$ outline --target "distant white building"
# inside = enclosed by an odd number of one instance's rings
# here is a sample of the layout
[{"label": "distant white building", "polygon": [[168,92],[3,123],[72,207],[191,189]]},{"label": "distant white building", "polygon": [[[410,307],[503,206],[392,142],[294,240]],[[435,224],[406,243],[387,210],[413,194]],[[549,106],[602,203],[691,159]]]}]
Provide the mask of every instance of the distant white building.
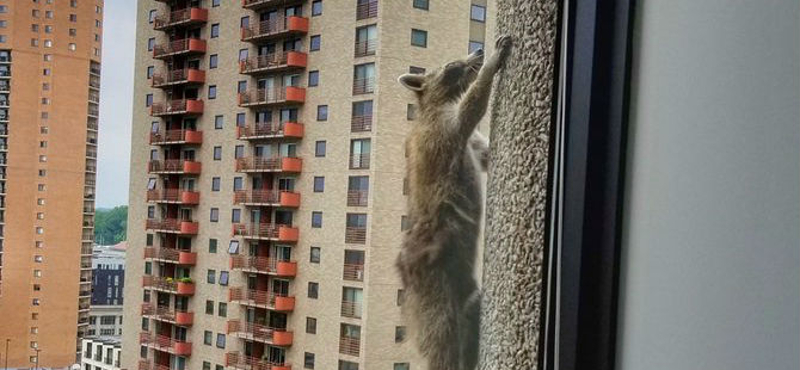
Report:
[{"label": "distant white building", "polygon": [[122,333],[123,302],[122,297],[124,278],[125,248],[126,244],[123,242],[113,246],[95,246],[93,250],[93,260],[92,295],[89,320],[85,335],[90,338],[95,337],[120,337]]},{"label": "distant white building", "polygon": [[82,340],[81,365],[81,370],[120,370],[121,343],[118,338],[89,338]]}]

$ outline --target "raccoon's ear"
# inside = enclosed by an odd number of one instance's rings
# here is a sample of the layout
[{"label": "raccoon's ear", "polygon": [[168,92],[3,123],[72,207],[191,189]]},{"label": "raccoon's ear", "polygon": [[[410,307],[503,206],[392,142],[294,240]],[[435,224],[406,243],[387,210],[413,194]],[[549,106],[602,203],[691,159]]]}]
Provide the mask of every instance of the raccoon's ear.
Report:
[{"label": "raccoon's ear", "polygon": [[424,82],[424,76],[419,74],[412,74],[408,73],[400,76],[398,80],[402,85],[409,89],[413,91],[422,91],[422,87]]}]

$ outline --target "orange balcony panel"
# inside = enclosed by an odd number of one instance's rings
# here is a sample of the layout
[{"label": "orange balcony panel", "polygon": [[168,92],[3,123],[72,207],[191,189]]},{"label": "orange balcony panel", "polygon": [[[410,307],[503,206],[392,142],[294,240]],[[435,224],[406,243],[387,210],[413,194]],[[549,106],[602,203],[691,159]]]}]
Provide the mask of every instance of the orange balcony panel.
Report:
[{"label": "orange balcony panel", "polygon": [[186,104],[186,108],[187,114],[202,114],[204,110],[204,102],[201,100],[187,100]]},{"label": "orange balcony panel", "polygon": [[286,96],[285,100],[288,102],[299,103],[303,103],[305,100],[306,92],[304,88],[293,86],[287,86],[286,89]]},{"label": "orange balcony panel", "polygon": [[175,342],[173,346],[173,350],[175,355],[183,356],[187,356],[191,355],[192,351],[192,343],[188,342]]},{"label": "orange balcony panel", "polygon": [[282,365],[284,366],[273,365],[271,368],[271,370],[290,370],[293,368],[289,365]]},{"label": "orange balcony panel", "polygon": [[256,10],[268,7],[285,6],[301,3],[304,1],[302,0],[242,0],[242,7],[246,9],[251,9]]},{"label": "orange balcony panel", "polygon": [[284,191],[280,193],[280,200],[279,205],[282,207],[287,207],[296,208],[300,206],[300,193]]},{"label": "orange balcony panel", "polygon": [[304,125],[299,123],[290,122],[286,122],[283,129],[284,133],[284,136],[289,137],[298,138],[302,138],[304,135]]},{"label": "orange balcony panel", "polygon": [[291,16],[287,18],[287,22],[286,27],[288,31],[295,33],[307,33],[309,29],[309,19],[307,18],[295,16]]},{"label": "orange balcony panel", "polygon": [[193,312],[176,312],[175,315],[175,323],[178,325],[185,326],[189,326],[193,324],[193,320],[194,314]]},{"label": "orange balcony panel", "polygon": [[181,221],[180,224],[179,232],[180,234],[191,235],[195,235],[198,233],[199,227],[199,223],[195,222],[187,221]]},{"label": "orange balcony panel", "polygon": [[189,83],[204,83],[206,79],[206,75],[204,70],[194,69],[188,69],[186,75],[186,81]]},{"label": "orange balcony panel", "polygon": [[180,251],[178,257],[178,264],[185,265],[195,265],[197,261],[197,253],[195,252],[186,252]]},{"label": "orange balcony panel", "polygon": [[276,266],[276,275],[283,277],[292,277],[296,276],[297,272],[297,262],[279,261]]},{"label": "orange balcony panel", "polygon": [[293,68],[305,68],[307,65],[307,54],[303,52],[293,51],[287,52],[287,61],[286,63],[288,67]]},{"label": "orange balcony panel", "polygon": [[296,242],[299,237],[299,232],[298,228],[280,225],[278,229],[278,241],[289,242]]},{"label": "orange balcony panel", "polygon": [[291,297],[277,296],[275,299],[274,309],[277,311],[289,312],[294,310],[295,304],[295,297]]},{"label": "orange balcony panel", "polygon": [[177,284],[177,288],[176,290],[178,295],[194,295],[195,291],[195,285],[194,283],[190,283],[178,282]]},{"label": "orange balcony panel", "polygon": [[278,346],[288,346],[292,345],[293,341],[293,332],[285,331],[275,331],[273,334],[273,345]]},{"label": "orange balcony panel", "polygon": [[302,168],[302,161],[300,158],[284,157],[282,159],[282,163],[281,167],[283,172],[292,172],[297,173],[301,172]]},{"label": "orange balcony panel", "polygon": [[193,205],[199,204],[200,193],[195,191],[182,191],[180,194],[180,201],[182,204]]}]

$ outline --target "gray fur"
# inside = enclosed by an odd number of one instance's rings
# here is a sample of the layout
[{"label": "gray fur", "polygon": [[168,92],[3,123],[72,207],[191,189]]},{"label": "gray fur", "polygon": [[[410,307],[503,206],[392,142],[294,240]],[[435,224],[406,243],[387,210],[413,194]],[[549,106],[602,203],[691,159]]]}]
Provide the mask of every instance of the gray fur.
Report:
[{"label": "gray fur", "polygon": [[405,232],[402,249],[396,263],[406,292],[403,309],[421,352],[428,360],[428,370],[473,370],[477,364],[480,296],[473,274],[482,210],[482,197],[478,174],[488,163],[488,147],[486,139],[474,130],[485,114],[494,76],[508,55],[511,47],[511,39],[503,36],[497,40],[497,52],[483,64],[483,51],[474,53],[465,60],[454,61],[427,75],[402,75],[399,82],[416,92],[419,103],[419,116],[407,139],[409,195],[408,210],[410,228]]}]

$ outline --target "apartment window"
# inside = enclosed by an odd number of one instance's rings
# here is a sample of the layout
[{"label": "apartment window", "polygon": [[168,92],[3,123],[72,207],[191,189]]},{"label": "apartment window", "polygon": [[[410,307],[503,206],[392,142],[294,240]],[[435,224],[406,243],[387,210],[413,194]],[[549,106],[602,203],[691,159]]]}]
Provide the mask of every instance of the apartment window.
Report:
[{"label": "apartment window", "polygon": [[408,363],[394,363],[393,368],[393,370],[410,370],[410,364]]},{"label": "apartment window", "polygon": [[323,5],[321,0],[316,0],[312,2],[312,16],[317,16],[322,15]]},{"label": "apartment window", "polygon": [[313,353],[305,352],[304,355],[304,368],[309,369],[314,369],[315,358],[315,354]]},{"label": "apartment window", "polygon": [[214,69],[218,67],[218,56],[217,54],[213,54],[209,56],[209,69]]},{"label": "apartment window", "polygon": [[155,17],[157,13],[157,10],[153,9],[151,9],[148,14],[148,23],[152,24],[154,21]]},{"label": "apartment window", "polygon": [[218,333],[217,335],[216,346],[217,348],[224,349],[226,344],[226,338],[225,334]]},{"label": "apartment window", "polygon": [[8,9],[9,8],[5,5],[0,5],[0,13],[7,13]]},{"label": "apartment window", "polygon": [[216,117],[215,115],[214,125],[215,129],[223,129],[224,119],[225,118],[221,115],[217,115]]},{"label": "apartment window", "polygon": [[239,54],[239,62],[247,60],[249,56],[249,49],[240,49]]},{"label": "apartment window", "polygon": [[74,37],[75,36],[77,35],[77,30],[75,29],[70,28],[69,31],[69,35]]},{"label": "apartment window", "polygon": [[205,313],[208,315],[213,315],[214,313],[214,302],[211,300],[206,300],[206,302]]},{"label": "apartment window", "polygon": [[395,331],[395,343],[400,343],[404,341],[406,336],[406,327],[404,326],[396,326]]},{"label": "apartment window", "polygon": [[77,15],[75,14],[70,14],[69,19],[72,23],[77,22]]},{"label": "apartment window", "polygon": [[219,209],[217,208],[211,208],[210,211],[210,222],[218,222],[219,218]]},{"label": "apartment window", "polygon": [[244,146],[242,145],[236,145],[234,149],[234,157],[235,159],[242,158],[244,155]]},{"label": "apartment window", "polygon": [[210,346],[212,343],[213,333],[210,331],[204,331],[204,344]]},{"label": "apartment window", "polygon": [[319,35],[315,35],[310,37],[310,51],[316,51],[320,50],[321,44],[321,36]]},{"label": "apartment window", "polygon": [[429,1],[427,0],[413,0],[413,7],[419,9],[428,10],[429,8]]},{"label": "apartment window", "polygon": [[316,334],[317,319],[312,317],[307,317],[306,320],[306,333],[311,334]]},{"label": "apartment window", "polygon": [[319,264],[321,260],[321,249],[318,247],[311,247],[310,250],[310,263],[312,263]]},{"label": "apartment window", "polygon": [[326,155],[326,141],[316,141],[315,146],[315,156],[318,157],[325,157]]},{"label": "apartment window", "polygon": [[213,160],[217,161],[221,160],[222,154],[222,147],[220,146],[217,146],[213,147]]},{"label": "apartment window", "polygon": [[148,206],[147,211],[147,215],[149,219],[155,218],[155,206]]},{"label": "apartment window", "polygon": [[312,218],[311,227],[314,228],[321,228],[322,226],[322,219],[323,215],[321,211],[313,211],[312,214]]},{"label": "apartment window", "polygon": [[215,192],[220,191],[221,181],[220,177],[213,177],[212,180],[212,192]]},{"label": "apartment window", "polygon": [[217,88],[216,85],[210,85],[208,91],[208,99],[216,99],[217,92]]},{"label": "apartment window", "polygon": [[210,269],[208,269],[207,272],[207,283],[212,284],[214,284],[216,281],[216,270]]},{"label": "apartment window", "polygon": [[218,305],[218,316],[223,317],[227,317],[227,303],[223,302],[219,302]]},{"label": "apartment window", "polygon": [[153,102],[153,94],[147,94],[146,97],[146,107],[148,107],[152,106]]},{"label": "apartment window", "polygon": [[318,86],[319,82],[319,71],[310,71],[308,74],[308,85],[309,87],[313,87]]},{"label": "apartment window", "polygon": [[327,121],[328,117],[328,106],[326,105],[318,105],[317,108],[317,121]]},{"label": "apartment window", "polygon": [[147,69],[147,79],[151,79],[153,77],[154,71],[154,66],[148,66]]},{"label": "apartment window", "polygon": [[152,51],[154,50],[155,42],[155,38],[149,38],[147,44],[147,49],[148,51]]},{"label": "apartment window", "polygon": [[336,370],[359,370],[359,364],[357,363],[352,362],[343,360],[339,360],[338,363],[338,369]]},{"label": "apartment window", "polygon": [[228,253],[231,254],[238,254],[239,246],[239,241],[235,240],[231,240],[229,246]]},{"label": "apartment window", "polygon": [[243,189],[243,178],[241,177],[235,177],[233,183],[233,190],[235,191],[239,191]]},{"label": "apartment window", "polygon": [[407,104],[407,120],[415,120],[416,118],[416,106],[413,104]]},{"label": "apartment window", "polygon": [[411,45],[426,48],[427,46],[427,31],[415,29],[412,29],[411,34]]},{"label": "apartment window", "polygon": [[308,298],[316,299],[318,298],[319,290],[319,284],[315,282],[309,282],[308,285]]},{"label": "apartment window", "polygon": [[217,245],[218,243],[217,239],[209,239],[209,253],[217,253]]},{"label": "apartment window", "polygon": [[32,305],[35,306],[39,306],[40,304],[40,299],[38,298],[33,298],[32,301]]},{"label": "apartment window", "polygon": [[471,54],[477,50],[482,50],[484,46],[485,45],[481,42],[473,41],[469,41],[468,49],[468,53]]},{"label": "apartment window", "polygon": [[153,245],[154,235],[152,234],[146,234],[146,246],[151,246]]},{"label": "apartment window", "polygon": [[231,218],[231,222],[234,223],[238,223],[240,222],[241,214],[241,210],[239,209],[232,209]]},{"label": "apartment window", "polygon": [[316,176],[318,177],[314,177],[313,188],[314,192],[324,192],[325,178],[320,176]]},{"label": "apartment window", "polygon": [[486,16],[486,7],[478,5],[473,4],[472,6],[471,4],[471,20],[481,22],[485,22]]},{"label": "apartment window", "polygon": [[212,7],[216,7],[220,6],[220,1],[222,0],[212,0]]},{"label": "apartment window", "polygon": [[203,361],[202,366],[202,370],[211,370],[211,364],[208,362],[207,361]]},{"label": "apartment window", "polygon": [[241,94],[242,93],[246,92],[247,88],[247,81],[245,80],[243,81],[238,81],[237,88],[237,92]]},{"label": "apartment window", "polygon": [[245,121],[246,117],[245,113],[237,113],[236,118],[236,123],[237,127],[243,127],[247,124],[246,123]]},{"label": "apartment window", "polygon": [[402,306],[402,305],[404,302],[405,296],[405,292],[403,289],[399,289],[398,291],[397,289],[396,304],[398,306]]},{"label": "apartment window", "polygon": [[211,25],[210,36],[211,38],[215,38],[219,37],[219,33],[220,25],[218,24],[213,24]]},{"label": "apartment window", "polygon": [[145,262],[144,269],[144,273],[147,275],[152,275],[152,263],[150,262]]},{"label": "apartment window", "polygon": [[250,23],[250,18],[249,16],[245,16],[240,18],[240,28],[248,28]]}]

